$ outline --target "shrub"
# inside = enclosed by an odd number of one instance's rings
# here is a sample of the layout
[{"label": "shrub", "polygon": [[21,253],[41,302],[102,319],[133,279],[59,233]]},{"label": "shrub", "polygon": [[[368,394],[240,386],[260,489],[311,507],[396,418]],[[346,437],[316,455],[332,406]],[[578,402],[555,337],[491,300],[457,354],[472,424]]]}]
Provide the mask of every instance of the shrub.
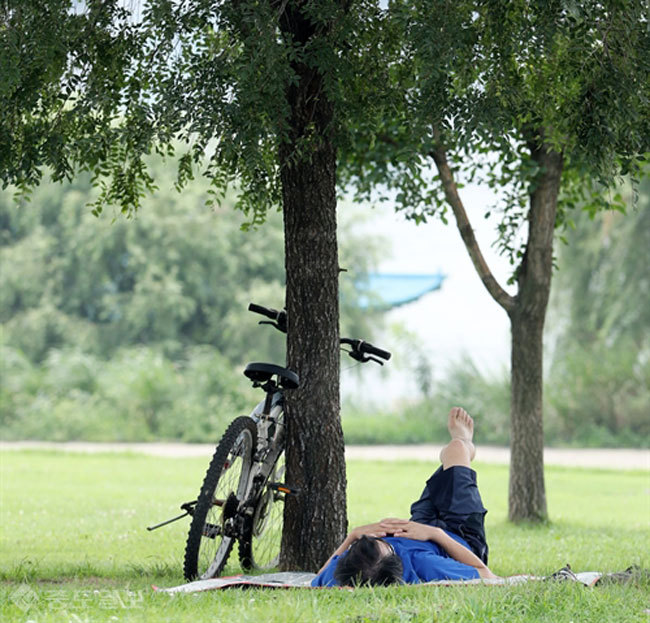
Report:
[{"label": "shrub", "polygon": [[32,365],[17,349],[3,347],[3,387],[0,393],[0,431],[4,439],[131,441],[174,439],[189,441],[215,441],[233,417],[250,409],[255,399],[246,379],[235,371],[226,359],[211,347],[190,348],[183,359],[173,363],[158,350],[148,347],[121,349],[112,360],[106,361],[75,350],[51,350],[41,366]]}]

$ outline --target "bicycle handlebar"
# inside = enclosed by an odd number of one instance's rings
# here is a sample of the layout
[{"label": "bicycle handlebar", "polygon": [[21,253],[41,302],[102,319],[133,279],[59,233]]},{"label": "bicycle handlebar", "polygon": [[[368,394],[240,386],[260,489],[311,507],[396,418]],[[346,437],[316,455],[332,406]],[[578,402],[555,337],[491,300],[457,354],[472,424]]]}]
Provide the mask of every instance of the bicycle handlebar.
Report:
[{"label": "bicycle handlebar", "polygon": [[[366,362],[371,360],[382,365],[384,364],[375,357],[388,360],[392,357],[390,352],[377,347],[370,343],[359,339],[341,338],[339,343],[349,345],[353,348],[347,353],[354,359],[361,362]],[[261,321],[260,324],[269,324],[284,333],[287,333],[287,317],[285,309],[280,311],[272,308],[267,308],[250,302],[248,309],[252,312],[262,315],[270,319],[270,321]]]},{"label": "bicycle handlebar", "polygon": [[352,346],[352,352],[357,352],[363,355],[374,355],[388,361],[392,356],[391,352],[379,348],[368,342],[359,339],[341,338],[340,343]]},{"label": "bicycle handlebar", "polygon": [[263,315],[270,318],[275,319],[280,312],[274,309],[261,306],[254,303],[250,303],[248,307],[249,311]]},{"label": "bicycle handlebar", "polygon": [[248,309],[250,311],[264,316],[272,320],[272,322],[263,321],[259,324],[270,324],[285,334],[287,330],[286,311],[282,310],[281,311],[271,308],[267,308],[250,302]]}]

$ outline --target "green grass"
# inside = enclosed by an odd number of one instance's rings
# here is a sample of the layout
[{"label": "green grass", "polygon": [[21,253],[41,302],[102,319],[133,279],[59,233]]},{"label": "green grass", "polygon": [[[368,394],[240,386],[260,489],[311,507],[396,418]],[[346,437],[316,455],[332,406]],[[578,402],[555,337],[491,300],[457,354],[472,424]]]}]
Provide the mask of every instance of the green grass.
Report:
[{"label": "green grass", "polygon": [[[144,527],[176,514],[179,503],[195,497],[207,465],[207,459],[168,459],[125,454],[84,455],[42,451],[0,453],[1,469],[0,616],[3,621],[238,621],[345,621],[350,622],[417,621],[550,621],[650,621],[648,584],[589,588],[567,584],[540,583],[514,587],[408,587],[346,591],[331,590],[309,591],[228,590],[174,597],[152,593],[151,584],[170,586],[183,582],[181,564],[187,524],[185,520],[149,534]],[[487,523],[491,569],[502,575],[520,573],[547,574],[569,562],[575,570],[621,570],[634,563],[650,567],[650,474],[646,473],[547,468],[547,491],[552,521],[542,526],[514,526],[506,522],[507,468],[478,464],[479,481],[488,513]],[[349,466],[349,517],[353,526],[389,515],[405,516],[432,467],[417,462],[385,463],[351,462]],[[225,573],[239,573],[238,565],[230,564]]]}]

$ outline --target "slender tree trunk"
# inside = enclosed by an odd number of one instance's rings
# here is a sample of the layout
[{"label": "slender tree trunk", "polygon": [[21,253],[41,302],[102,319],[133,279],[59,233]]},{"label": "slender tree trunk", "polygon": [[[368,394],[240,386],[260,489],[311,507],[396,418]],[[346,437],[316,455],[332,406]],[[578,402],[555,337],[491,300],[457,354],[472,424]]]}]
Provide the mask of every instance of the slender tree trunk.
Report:
[{"label": "slender tree trunk", "polygon": [[543,331],[550,290],[553,267],[553,240],[562,166],[562,156],[545,145],[539,147],[531,143],[531,155],[541,168],[540,179],[530,197],[530,208],[528,220],[529,233],[525,253],[517,275],[519,288],[513,307],[508,311],[511,323],[512,340],[511,353],[511,452],[509,494],[509,518],[513,521],[541,521],[547,519],[547,508],[544,477],[543,394]]},{"label": "slender tree trunk", "polygon": [[511,349],[511,407],[509,505],[509,519],[513,521],[539,521],[547,518],[547,509],[545,492],[543,446],[544,448],[542,401],[542,351],[543,317],[531,318],[517,304],[517,309],[510,314],[512,342]]},{"label": "slender tree trunk", "polygon": [[[288,90],[288,100],[291,107],[291,141],[280,146],[280,155],[285,235],[286,301],[288,320],[287,353],[288,365],[300,375],[300,388],[286,393],[287,433],[287,482],[300,490],[299,496],[287,498],[285,506],[281,561],[282,568],[316,571],[344,538],[347,526],[346,485],[343,434],[340,420],[339,379],[340,356],[339,351],[338,262],[336,220],[336,151],[330,138],[333,108],[324,93],[322,76],[313,68],[297,63],[293,66],[300,80]],[[289,29],[294,41],[307,42],[315,30],[291,3],[285,11],[284,29]],[[307,149],[298,145],[306,139],[311,142]]]}]

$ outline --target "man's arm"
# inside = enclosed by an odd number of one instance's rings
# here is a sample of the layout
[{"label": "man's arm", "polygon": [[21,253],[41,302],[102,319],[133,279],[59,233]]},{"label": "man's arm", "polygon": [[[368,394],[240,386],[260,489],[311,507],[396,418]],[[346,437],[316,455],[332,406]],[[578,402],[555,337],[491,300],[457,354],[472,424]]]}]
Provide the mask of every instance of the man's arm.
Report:
[{"label": "man's arm", "polygon": [[494,578],[498,577],[487,567],[483,561],[470,550],[446,534],[441,528],[401,519],[388,518],[382,520],[378,525],[383,531],[396,537],[403,537],[418,540],[434,542],[444,549],[450,557],[464,564],[476,568],[481,578]]}]

